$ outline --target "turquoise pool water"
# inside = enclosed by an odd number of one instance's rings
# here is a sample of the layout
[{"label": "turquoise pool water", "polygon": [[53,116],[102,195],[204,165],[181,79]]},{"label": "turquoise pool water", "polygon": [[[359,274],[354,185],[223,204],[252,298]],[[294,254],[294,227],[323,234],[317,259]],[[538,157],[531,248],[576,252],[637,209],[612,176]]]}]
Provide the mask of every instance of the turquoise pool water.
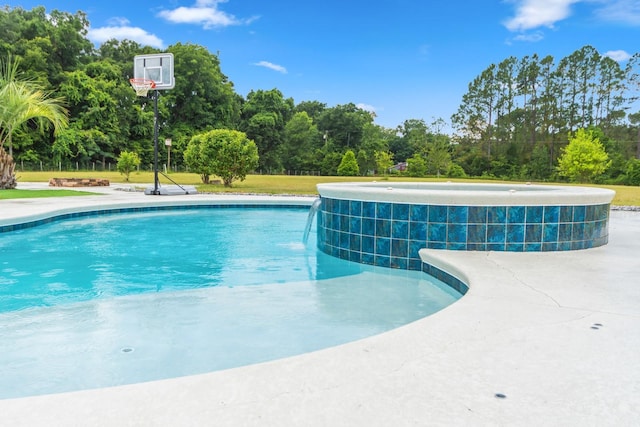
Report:
[{"label": "turquoise pool water", "polygon": [[427,274],[369,266],[332,257],[317,250],[313,232],[306,246],[301,243],[308,210],[291,208],[226,208],[155,211],[83,217],[0,234],[0,399],[125,384],[202,373],[271,360],[333,346],[377,334],[430,315],[457,300],[462,295]]}]

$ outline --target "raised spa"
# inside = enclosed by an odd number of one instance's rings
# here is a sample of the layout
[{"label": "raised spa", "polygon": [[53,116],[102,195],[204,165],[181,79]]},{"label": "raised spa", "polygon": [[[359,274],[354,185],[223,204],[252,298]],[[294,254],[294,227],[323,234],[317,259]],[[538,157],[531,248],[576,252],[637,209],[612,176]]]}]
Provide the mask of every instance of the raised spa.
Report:
[{"label": "raised spa", "polygon": [[317,186],[321,199],[321,205],[318,216],[318,248],[326,253],[345,259],[362,263],[403,269],[420,270],[424,268],[418,252],[423,248],[474,251],[503,251],[526,252],[579,250],[607,244],[610,204],[616,192],[610,190],[589,187],[510,184],[372,182],[368,183],[341,183],[321,184]]}]

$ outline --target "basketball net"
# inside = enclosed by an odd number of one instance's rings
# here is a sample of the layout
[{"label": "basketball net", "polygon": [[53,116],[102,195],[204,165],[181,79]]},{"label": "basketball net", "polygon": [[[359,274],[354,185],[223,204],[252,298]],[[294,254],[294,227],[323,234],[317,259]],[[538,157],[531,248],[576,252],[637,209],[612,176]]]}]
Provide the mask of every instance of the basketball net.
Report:
[{"label": "basketball net", "polygon": [[130,81],[131,86],[133,87],[135,91],[137,96],[147,96],[149,90],[153,89],[157,86],[153,80],[141,78],[131,78]]}]

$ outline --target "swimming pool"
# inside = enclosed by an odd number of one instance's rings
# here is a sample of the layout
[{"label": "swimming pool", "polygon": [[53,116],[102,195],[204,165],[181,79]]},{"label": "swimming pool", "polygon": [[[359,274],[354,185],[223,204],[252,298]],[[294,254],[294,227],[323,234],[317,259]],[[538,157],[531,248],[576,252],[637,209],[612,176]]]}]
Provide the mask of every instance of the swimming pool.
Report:
[{"label": "swimming pool", "polygon": [[301,244],[308,207],[253,208],[184,206],[161,210],[152,207],[114,214],[80,216],[0,233],[0,353],[0,398],[6,398],[133,383],[206,372],[276,359],[332,346],[384,332],[426,316],[456,301],[462,295],[436,279],[416,271],[399,271],[353,263],[318,252],[313,234],[307,246]]}]

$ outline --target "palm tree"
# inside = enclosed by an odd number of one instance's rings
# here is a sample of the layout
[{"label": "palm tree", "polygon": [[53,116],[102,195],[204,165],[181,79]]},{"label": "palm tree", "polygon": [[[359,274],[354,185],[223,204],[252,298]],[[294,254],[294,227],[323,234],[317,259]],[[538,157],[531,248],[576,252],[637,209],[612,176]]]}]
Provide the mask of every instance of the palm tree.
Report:
[{"label": "palm tree", "polygon": [[[16,188],[15,172],[15,164],[13,158],[12,136],[14,132],[27,123],[35,123],[43,132],[48,126],[53,125],[55,133],[68,125],[67,111],[62,105],[62,99],[53,97],[48,92],[44,91],[40,84],[34,81],[20,79],[18,75],[18,61],[12,61],[10,56],[6,62],[0,61],[0,189]],[[6,142],[9,148],[9,154],[3,149]]]}]

